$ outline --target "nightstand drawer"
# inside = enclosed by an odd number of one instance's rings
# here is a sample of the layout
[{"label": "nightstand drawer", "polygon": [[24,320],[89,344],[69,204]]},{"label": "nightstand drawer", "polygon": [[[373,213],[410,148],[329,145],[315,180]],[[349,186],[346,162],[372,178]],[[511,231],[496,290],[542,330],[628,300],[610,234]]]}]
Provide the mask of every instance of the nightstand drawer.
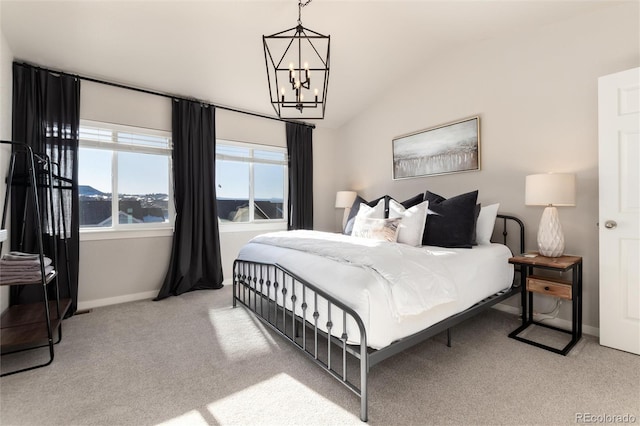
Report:
[{"label": "nightstand drawer", "polygon": [[527,291],[540,293],[571,300],[572,298],[572,287],[571,282],[567,281],[532,275],[527,278]]}]

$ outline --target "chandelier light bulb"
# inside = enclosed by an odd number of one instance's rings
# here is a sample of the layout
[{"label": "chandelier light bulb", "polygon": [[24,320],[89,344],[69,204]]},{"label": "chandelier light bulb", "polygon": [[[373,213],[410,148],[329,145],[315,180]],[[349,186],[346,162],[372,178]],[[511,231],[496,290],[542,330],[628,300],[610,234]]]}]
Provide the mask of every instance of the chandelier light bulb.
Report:
[{"label": "chandelier light bulb", "polygon": [[314,95],[317,96],[318,96],[318,90],[316,87],[314,90]]},{"label": "chandelier light bulb", "polygon": [[290,72],[291,70],[293,73],[294,69],[294,65],[295,64],[291,63],[289,65]]}]

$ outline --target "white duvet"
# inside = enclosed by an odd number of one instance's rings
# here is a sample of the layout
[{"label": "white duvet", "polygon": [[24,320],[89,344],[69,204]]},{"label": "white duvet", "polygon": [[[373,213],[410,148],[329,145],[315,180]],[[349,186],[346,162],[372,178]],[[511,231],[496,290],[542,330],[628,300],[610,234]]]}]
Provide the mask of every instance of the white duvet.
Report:
[{"label": "white duvet", "polygon": [[[403,244],[382,242],[316,231],[291,231],[266,234],[256,237],[241,249],[238,259],[278,264],[324,290],[355,310],[362,319],[366,329],[368,346],[379,349],[403,337],[413,334],[465,309],[496,292],[509,288],[513,278],[513,266],[507,262],[512,253],[505,245],[497,244],[476,246],[472,249],[449,249],[437,247],[413,247]],[[359,339],[356,326],[347,321],[346,330],[352,343]],[[338,318],[335,333],[343,326]]]},{"label": "white duvet", "polygon": [[408,245],[392,243],[323,232],[299,230],[269,233],[254,238],[251,242],[292,249],[328,258],[334,261],[362,268],[370,271],[380,285],[381,290],[386,294],[390,312],[399,321],[405,316],[420,314],[440,304],[457,300],[456,288],[451,275],[439,258],[422,249],[417,249]]}]

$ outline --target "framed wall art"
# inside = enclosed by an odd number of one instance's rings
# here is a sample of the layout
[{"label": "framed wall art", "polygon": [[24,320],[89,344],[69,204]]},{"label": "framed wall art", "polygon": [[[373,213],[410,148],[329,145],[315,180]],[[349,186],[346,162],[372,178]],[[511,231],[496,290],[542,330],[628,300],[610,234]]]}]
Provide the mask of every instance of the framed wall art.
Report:
[{"label": "framed wall art", "polygon": [[480,170],[480,116],[476,116],[452,122],[394,138],[392,142],[393,154],[393,179],[400,179]]}]

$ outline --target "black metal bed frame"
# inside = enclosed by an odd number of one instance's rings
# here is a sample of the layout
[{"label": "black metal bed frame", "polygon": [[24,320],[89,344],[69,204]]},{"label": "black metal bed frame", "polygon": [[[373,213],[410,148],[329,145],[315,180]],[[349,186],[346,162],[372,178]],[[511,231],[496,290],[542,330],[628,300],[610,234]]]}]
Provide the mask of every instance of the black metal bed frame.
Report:
[{"label": "black metal bed frame", "polygon": [[[315,363],[357,395],[361,399],[360,418],[365,423],[368,419],[368,373],[370,368],[384,360],[447,330],[447,345],[450,346],[450,328],[471,317],[520,292],[515,279],[512,288],[497,293],[486,298],[467,309],[414,334],[398,340],[379,350],[368,348],[366,332],[363,321],[354,310],[314,285],[278,264],[263,263],[238,259],[234,261],[233,276],[233,308],[239,303],[251,311],[266,325],[294,345]],[[502,221],[502,234],[503,244],[507,245],[508,221],[514,222],[519,228],[519,253],[524,252],[524,223],[515,217],[499,214],[497,220]],[[347,322],[357,325],[360,336],[354,340],[347,332]],[[359,364],[359,370],[352,374],[347,353]],[[335,330],[337,317],[341,319],[341,329]],[[347,342],[359,341],[359,345]],[[337,356],[340,362],[332,361]]]}]

